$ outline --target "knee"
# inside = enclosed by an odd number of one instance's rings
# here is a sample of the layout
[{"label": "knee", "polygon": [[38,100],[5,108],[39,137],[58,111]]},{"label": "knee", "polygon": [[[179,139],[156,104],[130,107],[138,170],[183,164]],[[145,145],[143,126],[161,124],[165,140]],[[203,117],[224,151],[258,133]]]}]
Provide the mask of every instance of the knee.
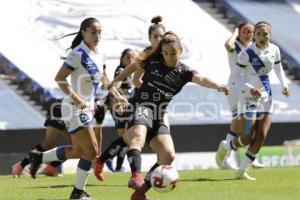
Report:
[{"label": "knee", "polygon": [[160,161],[159,164],[162,164],[169,165],[174,161],[175,157],[175,152],[173,151],[169,151],[165,152],[162,156],[159,156],[160,160],[159,158]]}]

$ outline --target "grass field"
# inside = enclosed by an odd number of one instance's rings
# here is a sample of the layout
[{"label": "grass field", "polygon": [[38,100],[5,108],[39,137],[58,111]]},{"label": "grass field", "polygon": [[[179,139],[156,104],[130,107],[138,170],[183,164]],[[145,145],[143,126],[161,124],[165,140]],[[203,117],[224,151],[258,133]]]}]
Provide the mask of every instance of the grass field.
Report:
[{"label": "grass field", "polygon": [[[273,168],[257,170],[248,170],[250,174],[258,179],[252,182],[248,181],[234,180],[234,171],[228,170],[224,171],[218,170],[204,170],[180,171],[180,180],[177,188],[173,191],[169,193],[163,194],[158,193],[152,189],[147,195],[153,200],[300,200],[300,167],[289,168]],[[15,179],[9,176],[0,176],[0,200],[64,200],[68,198],[74,183],[75,175],[64,175],[66,176],[56,178],[41,176],[34,180],[29,177],[22,177],[19,179]],[[92,173],[87,186],[87,190],[96,200],[129,200],[133,190],[127,188],[127,182],[129,177],[129,173],[106,173],[105,182],[98,182]]]}]

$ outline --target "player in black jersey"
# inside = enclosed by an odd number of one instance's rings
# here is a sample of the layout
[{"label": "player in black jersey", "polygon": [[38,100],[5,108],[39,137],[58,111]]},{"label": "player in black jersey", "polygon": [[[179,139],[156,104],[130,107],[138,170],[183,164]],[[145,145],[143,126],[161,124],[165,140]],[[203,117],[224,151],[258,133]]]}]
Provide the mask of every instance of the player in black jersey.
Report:
[{"label": "player in black jersey", "polygon": [[[44,125],[46,128],[46,134],[44,139],[41,143],[31,148],[43,152],[56,146],[61,136],[65,136],[69,144],[71,141],[70,137],[67,133],[64,122],[61,119],[61,101],[62,100],[58,99],[52,103],[47,111],[46,119]],[[26,154],[26,155],[21,161],[17,163],[12,166],[12,176],[16,178],[20,177],[23,171],[23,170],[30,162],[28,154]],[[43,167],[42,174],[49,176],[58,176],[59,174],[55,167],[57,167],[61,165],[61,161],[54,161],[50,163],[44,168]]]},{"label": "player in black jersey", "polygon": [[[122,80],[141,67],[144,73],[142,86],[135,92],[134,97],[129,100],[130,104],[128,110],[131,114],[129,121],[127,135],[129,149],[127,153],[128,160],[130,164],[132,175],[129,181],[128,186],[136,190],[131,196],[131,200],[147,200],[145,193],[151,188],[150,180],[150,176],[153,170],[160,165],[170,165],[175,157],[175,151],[171,135],[163,120],[165,110],[168,104],[177,93],[179,93],[183,86],[189,82],[193,82],[202,86],[215,89],[228,95],[229,91],[227,87],[223,87],[209,79],[204,77],[181,62],[179,58],[182,52],[182,46],[180,40],[177,35],[172,32],[166,32],[156,50],[152,52],[143,54],[133,63],[128,66],[120,75],[116,77],[110,85],[113,86],[115,82]],[[144,180],[141,174],[141,151],[146,141],[150,147],[157,155],[157,161],[149,171]]]}]

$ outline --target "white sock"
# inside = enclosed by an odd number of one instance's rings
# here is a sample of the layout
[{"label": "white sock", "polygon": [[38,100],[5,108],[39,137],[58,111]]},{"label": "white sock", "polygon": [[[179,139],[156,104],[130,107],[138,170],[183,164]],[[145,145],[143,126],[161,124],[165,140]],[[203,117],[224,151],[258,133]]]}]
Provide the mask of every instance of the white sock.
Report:
[{"label": "white sock", "polygon": [[240,166],[241,171],[242,170],[245,170],[249,168],[249,167],[253,162],[254,161],[247,156],[246,155]]},{"label": "white sock", "polygon": [[232,134],[228,133],[227,133],[226,137],[226,141],[229,141],[233,139],[234,137]]},{"label": "white sock", "polygon": [[85,190],[85,186],[87,182],[88,178],[89,175],[91,170],[87,171],[84,170],[78,167],[77,166],[76,177],[76,182],[75,186],[76,188],[81,190]]},{"label": "white sock", "polygon": [[57,152],[56,154],[57,148],[52,148],[54,149],[51,149],[47,151],[46,150],[43,154],[43,163],[51,162],[52,161],[59,161],[59,159],[57,157]]}]

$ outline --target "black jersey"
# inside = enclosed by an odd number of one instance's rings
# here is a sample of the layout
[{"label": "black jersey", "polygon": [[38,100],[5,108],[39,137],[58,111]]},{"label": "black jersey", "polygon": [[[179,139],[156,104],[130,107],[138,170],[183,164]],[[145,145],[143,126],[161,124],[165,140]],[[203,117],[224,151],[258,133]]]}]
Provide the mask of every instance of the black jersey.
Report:
[{"label": "black jersey", "polygon": [[131,100],[129,101],[133,104],[137,104],[136,103],[151,107],[154,105],[156,108],[160,108],[165,109],[174,96],[179,93],[185,84],[191,81],[193,76],[197,72],[190,69],[186,64],[180,63],[178,67],[174,68],[170,68],[164,65],[161,58],[154,58],[146,61],[142,67],[144,70],[143,83],[140,88],[136,90],[135,94]]},{"label": "black jersey", "polygon": [[[123,80],[120,89],[121,87],[122,92],[126,95],[130,95],[132,92],[134,88],[134,86],[132,80],[132,76],[129,76]],[[114,74],[114,78],[120,74],[122,73],[122,72],[125,68],[125,66],[119,65],[116,69]]]}]

